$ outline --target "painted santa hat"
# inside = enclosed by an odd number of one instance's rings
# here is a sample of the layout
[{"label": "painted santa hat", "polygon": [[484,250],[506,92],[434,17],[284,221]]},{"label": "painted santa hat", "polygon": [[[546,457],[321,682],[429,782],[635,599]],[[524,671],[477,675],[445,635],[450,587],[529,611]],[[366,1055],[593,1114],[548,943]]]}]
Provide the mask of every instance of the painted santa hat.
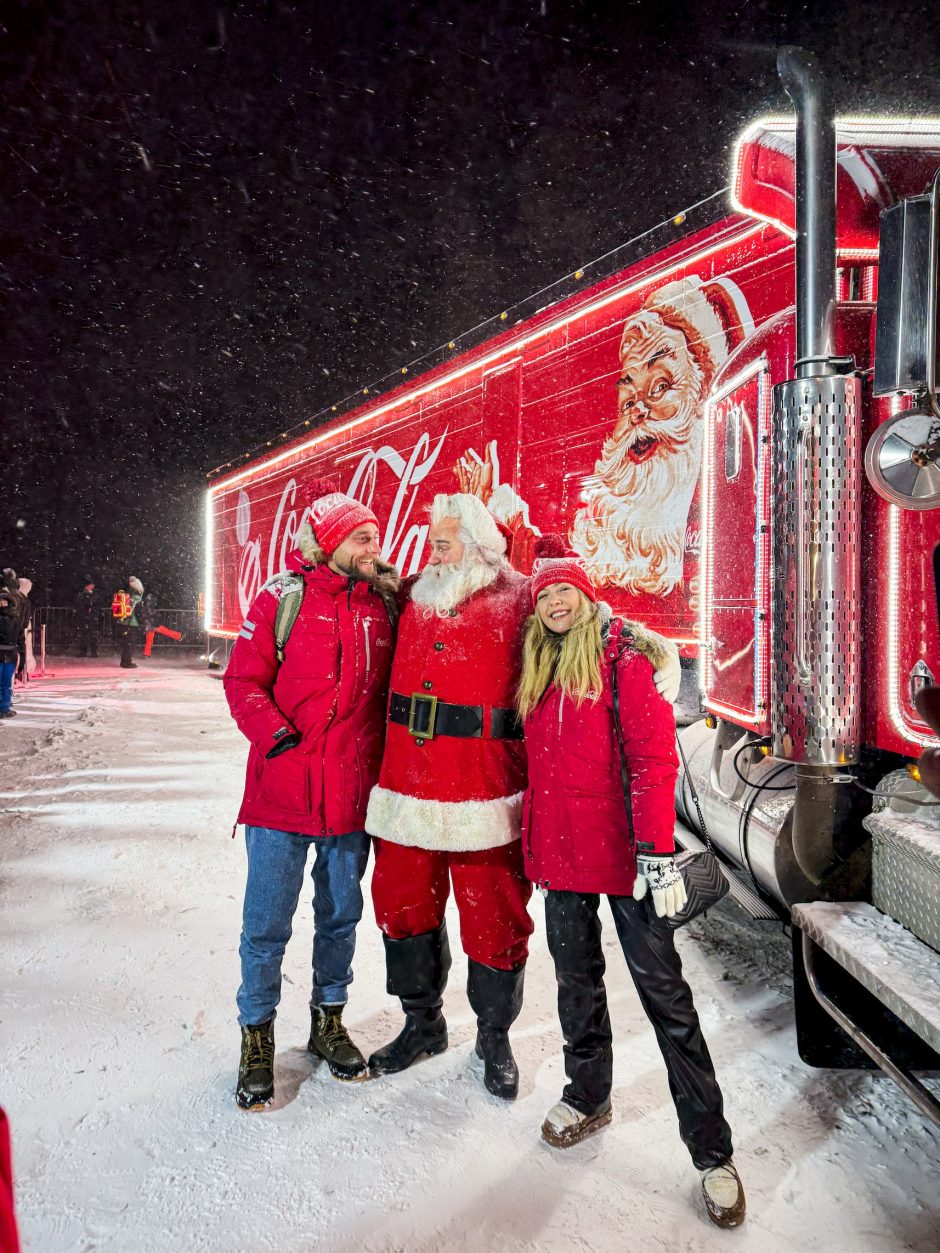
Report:
[{"label": "painted santa hat", "polygon": [[318,546],[327,554],[332,554],[355,529],[364,524],[378,524],[378,519],[368,506],[341,491],[332,479],[317,479],[310,485],[308,513],[311,526]]},{"label": "painted santa hat", "polygon": [[540,592],[550,585],[563,583],[575,587],[592,601],[596,601],[598,593],[591,580],[584,562],[573,552],[567,548],[561,536],[556,534],[546,534],[539,538],[535,546],[535,557],[530,583],[532,601],[534,605]]},{"label": "painted santa hat", "polygon": [[[719,279],[706,283],[694,275],[671,281],[649,294],[642,309],[657,314],[666,325],[681,332],[686,339],[690,351],[704,371],[706,385],[735,348],[754,330],[754,324],[741,291],[731,280]],[[634,338],[637,330],[633,319],[627,319],[620,345],[621,356],[630,339]]]}]

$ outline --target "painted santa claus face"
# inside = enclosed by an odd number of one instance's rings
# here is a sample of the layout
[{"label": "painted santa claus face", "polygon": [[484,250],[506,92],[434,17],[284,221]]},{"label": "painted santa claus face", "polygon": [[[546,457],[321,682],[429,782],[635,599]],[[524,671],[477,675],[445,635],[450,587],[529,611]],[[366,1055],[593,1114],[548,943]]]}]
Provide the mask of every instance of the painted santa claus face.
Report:
[{"label": "painted santa claus face", "polygon": [[584,559],[594,582],[665,597],[682,581],[686,523],[699,472],[702,440],[701,406],[707,378],[681,330],[669,326],[655,310],[639,311],[624,327],[617,384],[617,420],[591,475],[585,481],[582,497],[585,505],[578,511],[571,534],[571,546]]},{"label": "painted santa claus face", "polygon": [[621,345],[621,374],[617,381],[618,417],[611,439],[619,442],[631,463],[640,464],[660,455],[669,455],[690,438],[689,418],[696,415],[688,401],[698,401],[702,379],[683,334],[656,318],[649,327],[637,327],[633,333],[627,333]]}]

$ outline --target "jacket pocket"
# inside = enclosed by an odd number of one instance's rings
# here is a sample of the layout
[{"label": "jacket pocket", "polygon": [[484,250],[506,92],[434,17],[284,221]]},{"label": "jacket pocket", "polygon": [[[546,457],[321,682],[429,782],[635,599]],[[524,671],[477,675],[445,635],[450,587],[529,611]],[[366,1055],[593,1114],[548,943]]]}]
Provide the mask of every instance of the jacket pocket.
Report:
[{"label": "jacket pocket", "polygon": [[265,759],[260,782],[260,791],[263,798],[275,807],[293,813],[310,813],[310,757],[294,748],[271,759]]}]

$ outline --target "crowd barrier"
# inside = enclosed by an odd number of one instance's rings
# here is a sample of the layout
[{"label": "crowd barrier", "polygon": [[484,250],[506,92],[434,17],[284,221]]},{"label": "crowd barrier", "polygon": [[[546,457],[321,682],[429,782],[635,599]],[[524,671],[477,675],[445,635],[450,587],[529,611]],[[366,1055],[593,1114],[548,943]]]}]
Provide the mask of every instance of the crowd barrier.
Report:
[{"label": "crowd barrier", "polygon": [[[37,606],[33,613],[33,652],[39,657],[43,637],[46,655],[76,654],[81,650],[80,611],[72,606]],[[193,651],[205,651],[206,637],[201,617],[196,610],[178,609],[159,609],[152,615],[154,632],[151,646],[154,654]],[[112,618],[109,607],[103,607],[99,612],[97,626],[97,648],[99,653],[117,651],[119,644],[117,640],[118,623]],[[138,647],[143,650],[146,644],[145,632],[139,631]]]}]

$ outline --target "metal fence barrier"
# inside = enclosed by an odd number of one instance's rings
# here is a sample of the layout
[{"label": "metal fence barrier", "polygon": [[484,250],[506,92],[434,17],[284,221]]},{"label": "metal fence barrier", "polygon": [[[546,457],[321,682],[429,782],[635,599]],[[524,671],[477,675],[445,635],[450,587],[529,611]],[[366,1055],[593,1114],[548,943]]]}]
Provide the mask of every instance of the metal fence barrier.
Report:
[{"label": "metal fence barrier", "polygon": [[[33,611],[34,652],[38,655],[41,630],[45,626],[45,650],[47,654],[80,653],[82,642],[80,627],[81,611],[71,606],[38,606]],[[206,637],[201,617],[196,610],[178,609],[161,609],[153,613],[152,627],[163,626],[182,635],[178,641],[162,634],[155,634],[152,645],[154,654],[205,650]],[[119,624],[112,618],[109,607],[99,610],[97,625],[97,648],[99,652],[117,651],[120,647],[116,635]],[[145,636],[143,631],[139,630],[135,652],[143,647]]]}]

